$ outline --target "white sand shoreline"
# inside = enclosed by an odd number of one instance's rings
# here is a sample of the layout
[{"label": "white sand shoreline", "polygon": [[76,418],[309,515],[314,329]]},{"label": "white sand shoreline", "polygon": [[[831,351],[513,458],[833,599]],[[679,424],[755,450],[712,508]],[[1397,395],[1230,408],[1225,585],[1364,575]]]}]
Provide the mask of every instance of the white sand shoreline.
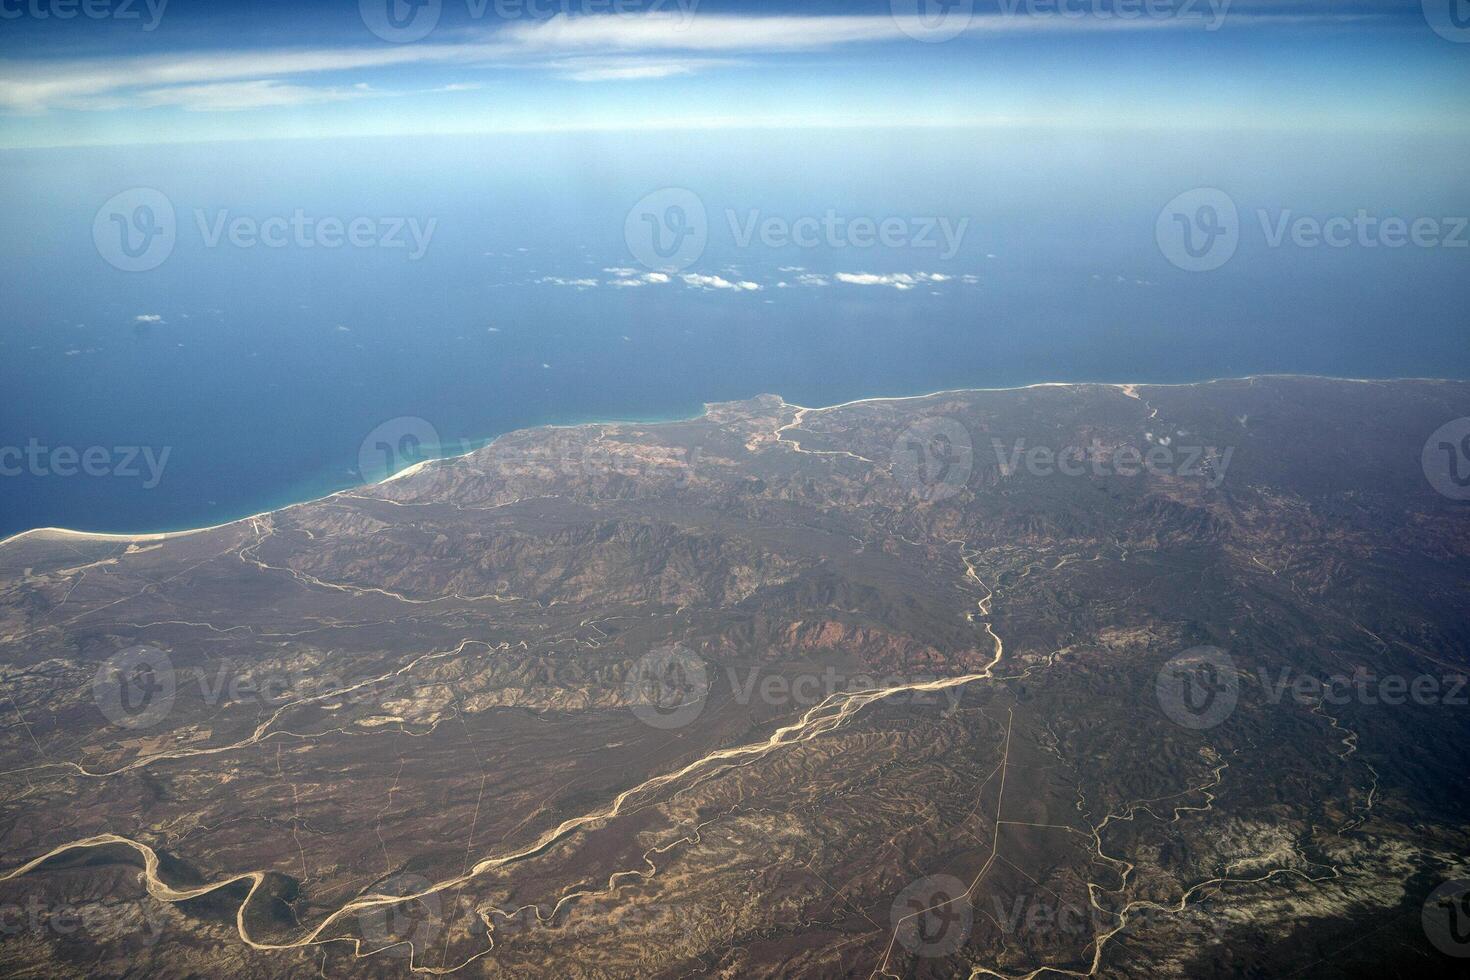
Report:
[{"label": "white sand shoreline", "polygon": [[[1177,383],[1117,382],[1043,382],[1007,387],[964,387],[911,395],[875,396],[819,407],[802,406],[782,399],[783,405],[810,413],[825,412],[867,403],[907,401],[974,392],[1002,392],[1054,387],[1115,387],[1134,398],[1138,389],[1195,387],[1219,383],[1273,379],[1306,379],[1335,382],[1372,384],[1453,382],[1460,379],[1417,377],[1355,378],[1302,374],[1260,374]],[[0,547],[28,538],[124,542],[138,544],[155,542],[217,530],[282,512],[295,507],[327,500],[338,495],[397,480],[417,473],[432,463],[462,458],[489,446],[502,436],[498,436],[467,452],[420,461],[373,484],[363,484],[209,526],[169,531],[134,534],[84,531],[59,527],[34,528],[0,539]],[[562,425],[548,424],[515,431],[606,425],[648,425],[671,424],[705,417],[712,405],[725,403],[704,402],[700,414],[683,419],[665,419],[656,421],[618,420],[592,421]]]}]

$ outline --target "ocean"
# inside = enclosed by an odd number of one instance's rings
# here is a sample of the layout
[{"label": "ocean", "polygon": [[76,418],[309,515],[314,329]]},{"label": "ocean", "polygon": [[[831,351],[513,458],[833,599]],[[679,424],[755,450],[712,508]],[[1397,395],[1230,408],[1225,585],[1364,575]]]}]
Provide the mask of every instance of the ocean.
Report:
[{"label": "ocean", "polygon": [[[705,403],[772,392],[809,407],[872,396],[1058,381],[1180,382],[1260,373],[1470,377],[1470,249],[1457,217],[1470,214],[1465,139],[1451,136],[1126,133],[838,129],[483,136],[73,148],[0,151],[0,283],[0,537],[40,526],[141,533],[213,524],[347,488],[425,452],[459,452],[513,429],[547,423],[688,417]],[[1391,219],[1420,223],[1417,240],[1395,245]],[[405,451],[384,464],[380,443]]]}]

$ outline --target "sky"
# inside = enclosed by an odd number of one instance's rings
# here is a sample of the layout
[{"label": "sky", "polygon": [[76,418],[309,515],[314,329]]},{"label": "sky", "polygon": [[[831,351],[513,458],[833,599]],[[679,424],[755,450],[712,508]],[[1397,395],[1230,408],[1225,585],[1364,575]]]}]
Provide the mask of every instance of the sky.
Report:
[{"label": "sky", "polygon": [[348,136],[728,128],[1015,127],[1463,132],[1470,127],[1470,17],[1464,0],[821,0],[807,3],[739,0],[0,0],[0,148]]}]

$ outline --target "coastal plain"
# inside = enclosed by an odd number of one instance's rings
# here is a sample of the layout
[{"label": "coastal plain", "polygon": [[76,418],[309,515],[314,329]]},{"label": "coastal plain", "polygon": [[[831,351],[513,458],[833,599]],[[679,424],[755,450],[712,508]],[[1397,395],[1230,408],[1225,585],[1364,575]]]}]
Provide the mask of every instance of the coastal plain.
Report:
[{"label": "coastal plain", "polygon": [[[1050,385],[803,408],[771,395],[712,405],[697,420],[530,429],[386,481],[199,532],[130,538],[34,532],[0,542],[0,971],[9,976],[133,976],[980,977],[1451,976],[1464,964],[1435,945],[1420,924],[1426,900],[1441,883],[1470,876],[1470,715],[1463,687],[1470,656],[1470,504],[1437,492],[1423,472],[1425,439],[1470,409],[1470,383],[1265,377],[1185,385]],[[1191,655],[1209,658],[1204,697],[1171,702],[1168,681]],[[1335,697],[1331,678],[1369,679]]]}]

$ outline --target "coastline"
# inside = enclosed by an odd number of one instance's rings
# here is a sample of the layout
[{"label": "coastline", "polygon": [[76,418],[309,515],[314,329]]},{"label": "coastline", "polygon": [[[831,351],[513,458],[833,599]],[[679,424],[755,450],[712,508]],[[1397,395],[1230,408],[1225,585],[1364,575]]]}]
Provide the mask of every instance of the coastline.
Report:
[{"label": "coastline", "polygon": [[[373,483],[360,483],[321,495],[298,500],[211,525],[172,530],[135,533],[92,531],[50,526],[27,529],[0,539],[0,547],[28,538],[78,540],[137,544],[152,543],[216,530],[324,500],[369,486],[384,484],[410,476],[439,461],[463,458],[491,445],[506,435],[543,429],[564,429],[606,425],[656,425],[692,421],[705,417],[714,402],[704,402],[699,413],[694,415],[653,419],[606,419],[567,423],[547,423],[514,430],[483,440],[473,440],[474,446],[464,452],[422,460]],[[807,407],[781,399],[783,405],[809,413],[827,412],[865,403],[907,401],[974,392],[1003,392],[1058,387],[1108,387],[1120,389],[1126,396],[1136,398],[1138,388],[1184,388],[1231,382],[1244,382],[1267,379],[1306,379],[1344,383],[1376,384],[1453,382],[1458,379],[1423,377],[1357,378],[1289,373],[1270,373],[1169,383],[1081,381],[1053,381],[1001,387],[961,387],[916,394],[873,396],[823,406]]]}]

